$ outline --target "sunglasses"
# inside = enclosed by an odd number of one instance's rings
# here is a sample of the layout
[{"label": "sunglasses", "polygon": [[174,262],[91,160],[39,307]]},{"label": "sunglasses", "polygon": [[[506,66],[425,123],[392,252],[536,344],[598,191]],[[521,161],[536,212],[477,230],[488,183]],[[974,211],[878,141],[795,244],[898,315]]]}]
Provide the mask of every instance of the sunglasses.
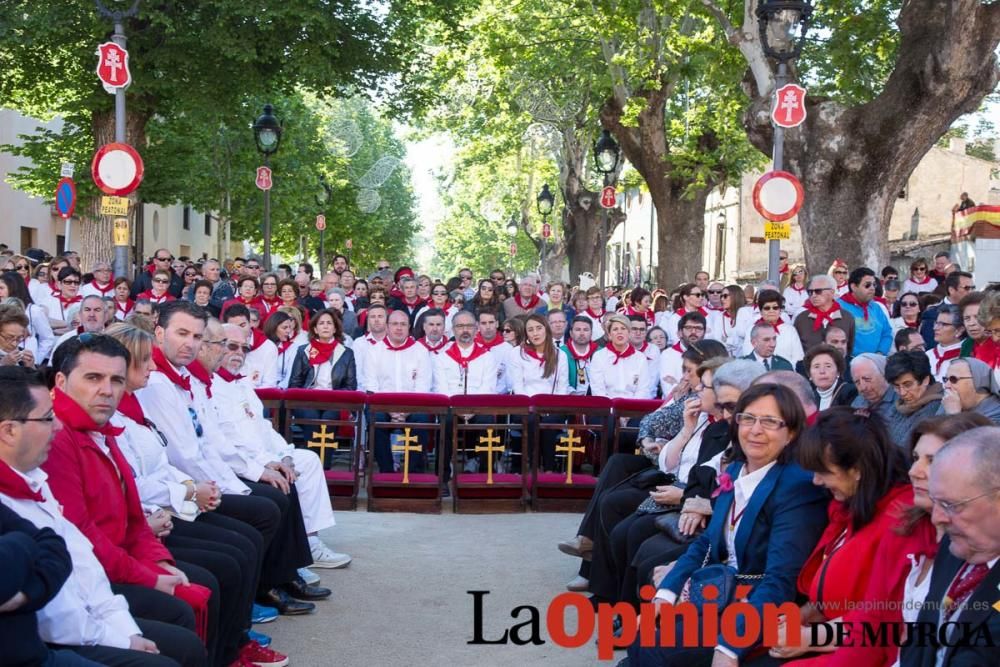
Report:
[{"label": "sunglasses", "polygon": [[16,270],[29,270],[29,267],[26,265],[16,265]]},{"label": "sunglasses", "polygon": [[173,261],[173,257],[155,257],[153,258],[157,261]]},{"label": "sunglasses", "polygon": [[153,279],[153,283],[165,284],[169,284],[169,280],[160,278],[161,279]]},{"label": "sunglasses", "polygon": [[914,307],[919,308],[919,303],[914,301],[909,301],[911,302],[900,302],[900,306],[903,307]]},{"label": "sunglasses", "polygon": [[227,350],[234,352],[241,350],[241,349],[245,352],[250,352],[252,348],[249,344],[242,345],[238,343],[234,342],[227,342],[226,345]]},{"label": "sunglasses", "polygon": [[807,294],[811,296],[814,295],[819,295],[826,291],[833,291],[829,288],[819,288],[815,289],[806,289]]},{"label": "sunglasses", "polygon": [[504,328],[503,330],[502,328],[502,333],[513,333],[513,330],[509,328]]},{"label": "sunglasses", "polygon": [[448,293],[445,291],[434,291],[433,290],[432,295],[439,296],[447,296]]},{"label": "sunglasses", "polygon": [[700,292],[691,292],[690,291],[689,296],[698,298],[702,298],[703,296],[704,295]]},{"label": "sunglasses", "polygon": [[249,264],[245,266],[245,268],[250,269],[258,269],[262,268],[258,265],[249,265]]},{"label": "sunglasses", "polygon": [[835,275],[848,275],[848,272],[844,270],[839,270],[832,273]]},{"label": "sunglasses", "polygon": [[381,271],[385,270],[389,270],[391,268],[387,265],[383,266],[379,266],[378,265],[377,270]]},{"label": "sunglasses", "polygon": [[952,375],[950,376],[946,376],[942,378],[943,381],[953,385],[957,384],[960,380],[970,380],[974,379],[970,376],[966,377],[961,377]]},{"label": "sunglasses", "polygon": [[722,294],[724,290],[709,290],[706,292],[710,295],[718,295]]},{"label": "sunglasses", "polygon": [[60,281],[65,285],[79,285],[82,283],[78,280],[75,280],[68,279]]},{"label": "sunglasses", "polygon": [[760,310],[765,311],[780,311],[781,307],[775,304],[771,304],[769,305],[761,306]]}]

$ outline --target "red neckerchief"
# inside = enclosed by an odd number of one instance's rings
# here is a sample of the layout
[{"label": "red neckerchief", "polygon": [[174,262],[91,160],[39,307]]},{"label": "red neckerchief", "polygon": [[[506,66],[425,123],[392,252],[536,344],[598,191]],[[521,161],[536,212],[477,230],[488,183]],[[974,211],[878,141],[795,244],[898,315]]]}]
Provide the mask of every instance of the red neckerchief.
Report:
[{"label": "red neckerchief", "polygon": [[96,289],[102,296],[106,296],[113,291],[115,287],[113,282],[109,281],[103,288],[95,281],[97,280],[92,280],[89,284],[92,288]]},{"label": "red neckerchief", "polygon": [[123,432],[124,428],[113,426],[109,421],[99,427],[79,404],[62,390],[55,388],[53,392],[53,410],[56,416],[62,424],[72,430],[99,433],[112,441],[117,436]]},{"label": "red neckerchief", "polygon": [[82,296],[78,295],[70,299],[65,299],[60,291],[56,296],[60,303],[63,310],[72,305],[73,304],[78,303],[82,301]]},{"label": "red neckerchief", "polygon": [[241,374],[233,374],[223,367],[220,367],[215,373],[223,380],[228,383],[232,383],[244,378],[245,376]]},{"label": "red neckerchief", "polygon": [[590,342],[586,352],[583,354],[577,354],[574,344],[571,342],[565,347],[576,362],[589,361],[593,355],[599,348],[596,342]]},{"label": "red neckerchief", "polygon": [[125,392],[118,406],[118,411],[126,417],[139,424],[145,425],[145,416],[141,405],[133,393],[129,392]]},{"label": "red neckerchief", "polygon": [[123,304],[117,300],[114,301],[115,305],[116,311],[120,312],[124,315],[127,315],[134,307],[134,301],[131,299],[127,299],[125,303]]},{"label": "red neckerchief", "polygon": [[443,337],[438,345],[432,347],[432,346],[427,343],[426,337],[419,338],[419,341],[429,352],[435,353],[437,352],[447,345],[449,341]]},{"label": "red neckerchief", "polygon": [[390,350],[395,352],[399,351],[403,351],[411,347],[416,344],[415,338],[409,337],[403,343],[398,346],[394,346],[387,335],[383,340],[386,347]]},{"label": "red neckerchief", "polygon": [[584,312],[587,315],[593,319],[599,321],[604,316],[605,312],[604,310],[599,314],[595,313],[592,309],[588,307]]},{"label": "red neckerchief", "polygon": [[513,298],[516,305],[523,310],[532,311],[539,306],[540,298],[537,293],[533,295],[530,302],[526,304],[522,301],[520,293],[516,293]]},{"label": "red neckerchief", "polygon": [[779,269],[779,274],[783,274],[788,273],[790,269],[787,263],[784,267]]},{"label": "red neckerchief", "polygon": [[191,398],[194,398],[191,388],[189,377],[182,376],[169,362],[164,355],[161,348],[153,346],[152,357],[158,371],[162,372],[172,383],[188,392]]},{"label": "red neckerchief", "polygon": [[26,480],[14,471],[7,463],[0,461],[0,492],[14,499],[23,500],[32,500],[36,502],[44,502],[44,496],[38,491],[32,491]]},{"label": "red neckerchief", "polygon": [[270,298],[262,296],[260,298],[261,302],[268,313],[276,309],[280,306],[282,302],[280,298],[276,295]]},{"label": "red neckerchief", "polygon": [[835,300],[828,311],[823,311],[814,306],[809,300],[804,305],[805,310],[815,315],[815,319],[813,327],[813,332],[818,331],[825,327],[824,322],[832,324],[833,320],[832,315],[841,310],[840,306]]},{"label": "red neckerchief", "polygon": [[806,290],[806,286],[804,285],[800,288],[801,287],[797,287],[793,284],[789,284],[791,285],[787,286],[796,292],[801,293],[805,291]]},{"label": "red neckerchief", "polygon": [[306,352],[306,356],[310,365],[314,366],[318,366],[331,359],[338,344],[337,339],[333,339],[325,343],[316,339],[310,341]]},{"label": "red neckerchief", "polygon": [[915,279],[911,274],[909,281],[914,284],[920,285],[924,285],[929,283],[932,277],[928,274],[925,274],[924,280],[919,280]]},{"label": "red neckerchief", "polygon": [[212,393],[211,389],[212,381],[211,376],[205,367],[201,364],[199,360],[194,360],[187,368],[190,374],[205,385],[207,397],[212,399]]},{"label": "red neckerchief", "polygon": [[538,361],[540,366],[544,366],[546,361],[544,355],[540,354],[530,347],[525,343],[522,347],[523,352],[527,354],[530,357]]},{"label": "red neckerchief", "polygon": [[608,344],[605,349],[609,351],[615,358],[611,365],[616,365],[622,359],[630,357],[637,352],[637,351],[631,343],[628,343],[626,349],[622,352],[617,351],[612,344]]},{"label": "red neckerchief", "polygon": [[836,287],[838,290],[842,289],[847,285],[847,281],[845,281],[843,282],[837,283]]},{"label": "red neckerchief", "polygon": [[718,306],[713,306],[712,304],[708,304],[707,309],[711,311],[722,312],[724,311],[724,307],[720,305]]},{"label": "red neckerchief", "polygon": [[149,264],[145,267],[147,272],[151,276],[153,275],[156,269],[155,264],[156,263],[150,262],[150,264]]},{"label": "red neckerchief", "polygon": [[253,307],[260,302],[260,297],[256,295],[249,300],[241,296],[237,296],[235,300],[240,303],[249,307]]},{"label": "red neckerchief", "polygon": [[477,358],[488,353],[488,349],[474,342],[471,353],[465,357],[462,356],[459,346],[457,344],[450,346],[444,354],[454,360],[463,370],[467,370],[470,363]]},{"label": "red neckerchief", "polygon": [[961,353],[961,347],[958,346],[951,350],[947,351],[942,354],[939,351],[940,346],[936,346],[931,349],[936,361],[935,368],[935,374],[939,373],[944,362],[958,358]]},{"label": "red neckerchief", "polygon": [[252,338],[251,343],[251,351],[255,351],[263,345],[269,340],[265,334],[259,330],[254,328],[255,329],[251,329]]},{"label": "red neckerchief", "polygon": [[416,310],[425,305],[427,305],[425,301],[419,297],[419,295],[415,297],[415,301],[412,303],[408,302],[405,296],[400,297],[400,301],[407,309],[412,310]]},{"label": "red neckerchief", "polygon": [[[655,314],[650,310],[648,309],[642,313],[630,305],[626,307],[624,311],[626,315],[642,315],[646,319],[647,323],[653,323],[655,319]],[[703,311],[703,314],[707,316],[707,313]]]},{"label": "red neckerchief", "polygon": [[857,300],[857,298],[851,293],[849,292],[840,298],[845,302],[854,306],[861,308],[863,313],[863,318],[865,321],[869,321],[869,307],[870,303],[863,304]]},{"label": "red neckerchief", "polygon": [[295,338],[280,342],[278,345],[278,349],[279,355],[283,355],[295,342]]},{"label": "red neckerchief", "polygon": [[685,350],[682,346],[681,342],[679,340],[677,343],[673,345],[670,349],[676,350],[679,354],[683,354]]},{"label": "red neckerchief", "polygon": [[919,329],[919,318],[910,322],[902,319],[904,327],[910,328]]},{"label": "red neckerchief", "polygon": [[496,335],[493,340],[488,342],[483,339],[481,333],[477,333],[474,341],[478,344],[484,347],[489,350],[499,345],[503,344],[503,339],[501,335]]},{"label": "red neckerchief", "polygon": [[679,316],[677,317],[682,317],[689,312],[698,312],[702,315],[707,318],[708,317],[708,313],[704,307],[697,308],[697,311],[689,311],[683,307],[674,312]]},{"label": "red neckerchief", "polygon": [[156,297],[151,290],[147,290],[137,295],[137,298],[147,300],[155,304],[161,304],[170,301],[175,300],[175,297],[165,292],[161,297]]},{"label": "red neckerchief", "polygon": [[776,334],[780,334],[780,327],[783,322],[780,317],[775,323],[771,323],[766,321],[762,318],[758,319],[755,323],[755,325],[765,325],[770,326],[775,329]]},{"label": "red neckerchief", "polygon": [[888,309],[890,308],[890,306],[888,302],[884,297],[876,296],[875,295],[874,300],[875,302],[879,303]]}]

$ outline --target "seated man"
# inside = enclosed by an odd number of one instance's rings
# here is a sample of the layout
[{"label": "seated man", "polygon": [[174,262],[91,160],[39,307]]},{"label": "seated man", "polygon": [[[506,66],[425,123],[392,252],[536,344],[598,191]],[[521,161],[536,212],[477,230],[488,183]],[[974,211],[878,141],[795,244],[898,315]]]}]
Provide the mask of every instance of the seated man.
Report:
[{"label": "seated man", "polygon": [[272,341],[258,328],[251,326],[251,310],[242,304],[237,304],[230,307],[224,312],[222,322],[236,325],[243,329],[247,332],[250,343],[250,349],[245,363],[246,377],[252,382],[254,387],[272,387],[277,386],[277,364],[278,352],[277,345]]},{"label": "seated man", "polygon": [[750,333],[750,338],[753,351],[742,358],[749,360],[757,361],[764,365],[766,370],[794,370],[791,362],[785,358],[775,355],[775,350],[777,345],[778,335],[773,325],[761,322],[752,326]]},{"label": "seated man", "polygon": [[286,442],[263,414],[263,405],[253,389],[242,380],[241,372],[246,359],[246,330],[232,324],[222,326],[226,349],[212,381],[213,393],[210,401],[216,405],[221,433],[242,455],[262,470],[283,476],[288,484],[294,484],[298,492],[302,511],[304,527],[309,537],[309,543],[314,567],[341,568],[349,564],[352,559],[348,555],[334,552],[319,538],[318,532],[334,526],[335,522],[321,462],[314,451],[298,448]]}]

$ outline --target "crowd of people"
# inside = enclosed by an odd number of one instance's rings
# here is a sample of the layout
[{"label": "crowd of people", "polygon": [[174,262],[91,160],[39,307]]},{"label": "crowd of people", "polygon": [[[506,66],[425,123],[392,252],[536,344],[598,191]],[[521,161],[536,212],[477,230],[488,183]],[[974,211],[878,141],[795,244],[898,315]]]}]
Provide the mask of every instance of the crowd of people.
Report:
[{"label": "crowd of people", "polygon": [[[639,605],[641,586],[654,583],[658,601],[674,602],[704,567],[719,563],[752,588],[749,604],[799,602],[805,623],[903,621],[909,612],[861,612],[864,600],[951,600],[935,624],[965,616],[966,602],[996,587],[1000,552],[1000,451],[1000,290],[977,287],[945,254],[912,263],[904,283],[895,269],[848,268],[842,261],[814,275],[782,258],[781,281],[729,286],[701,271],[675,290],[583,287],[495,270],[478,281],[467,267],[445,282],[381,260],[369,276],[360,278],[341,254],[320,278],[308,262],[267,272],[258,258],[192,261],[159,248],[135,279],[112,278],[108,262],[81,269],[77,255],[0,254],[0,463],[0,524],[11,564],[0,612],[22,624],[4,635],[26,658],[54,664],[288,664],[251,625],[277,615],[306,613],[329,594],[310,567],[343,567],[351,558],[330,549],[317,534],[334,524],[320,459],[312,452],[287,441],[272,427],[254,390],[273,387],[455,395],[548,394],[661,400],[661,408],[632,423],[639,435],[608,458],[576,536],[558,546],[582,562],[569,590],[591,593],[593,601]],[[679,648],[630,647],[629,665],[766,664],[791,660],[842,663],[866,648],[814,643],[806,626],[803,645],[787,641],[762,649],[727,645]],[[919,646],[862,657],[864,664],[979,664],[981,646],[948,649],[935,658]],[[401,470],[391,446],[397,434],[379,429],[371,446],[379,472]],[[556,452],[557,428],[537,437],[539,469],[553,472],[566,463]],[[411,425],[426,450],[429,415],[391,412],[367,418]],[[441,493],[450,494],[451,466],[444,462]],[[474,455],[464,462],[466,473],[484,464]],[[407,457],[418,472],[426,457]]]}]

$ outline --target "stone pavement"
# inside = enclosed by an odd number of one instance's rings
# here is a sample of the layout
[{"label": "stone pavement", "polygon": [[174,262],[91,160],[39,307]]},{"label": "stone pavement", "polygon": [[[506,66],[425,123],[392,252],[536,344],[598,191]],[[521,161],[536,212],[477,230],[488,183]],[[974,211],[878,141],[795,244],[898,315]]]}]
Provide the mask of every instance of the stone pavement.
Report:
[{"label": "stone pavement", "polygon": [[[274,637],[274,648],[290,655],[292,665],[313,667],[414,666],[444,665],[448,667],[519,665],[572,666],[616,664],[598,661],[593,641],[578,649],[565,649],[551,643],[544,624],[549,602],[576,573],[579,561],[557,551],[556,542],[573,536],[581,516],[577,514],[535,513],[499,515],[451,515],[450,506],[442,515],[390,513],[337,512],[338,525],[322,535],[334,549],[352,554],[354,560],[346,570],[316,570],[334,593],[329,601],[317,603],[317,612],[307,617],[283,618],[255,628]],[[467,645],[473,636],[473,598],[467,590],[490,590],[483,603],[484,639],[500,638],[506,628],[529,619],[527,611],[512,620],[511,611],[522,604],[538,607],[543,645]],[[568,630],[573,630],[573,612],[568,613]]]}]

